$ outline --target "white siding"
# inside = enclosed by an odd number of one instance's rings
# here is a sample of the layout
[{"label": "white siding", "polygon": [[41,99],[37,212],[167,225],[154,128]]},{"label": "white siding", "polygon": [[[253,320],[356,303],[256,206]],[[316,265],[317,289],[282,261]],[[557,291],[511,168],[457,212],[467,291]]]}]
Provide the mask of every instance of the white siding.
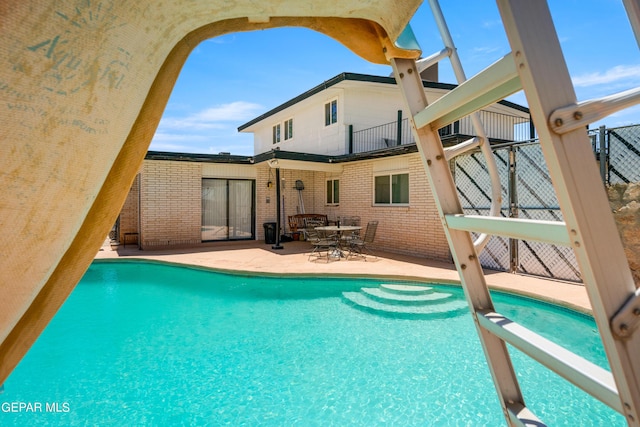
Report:
[{"label": "white siding", "polygon": [[[408,112],[404,110],[402,96],[397,86],[388,84],[346,80],[307,98],[300,102],[275,114],[252,126],[248,132],[253,132],[255,155],[276,149],[295,152],[326,155],[339,155],[348,153],[348,139],[349,125],[353,125],[354,132],[397,121],[397,110],[403,110],[403,119],[409,117]],[[487,123],[486,129],[489,136],[510,140],[513,136],[513,126],[499,122]],[[338,101],[338,122],[325,127],[325,118],[324,105],[335,99]],[[510,115],[520,115],[528,118],[528,115],[501,105],[492,105],[487,110]],[[432,103],[448,91],[443,89],[426,89],[428,102]],[[284,141],[284,121],[293,118],[293,139]],[[469,119],[465,117],[460,124],[460,134],[474,134]],[[274,144],[272,134],[273,125],[281,123],[281,142]]]},{"label": "white siding", "polygon": [[[266,119],[255,127],[254,133],[255,137],[254,148],[257,155],[277,148],[281,150],[306,153],[330,155],[345,154],[346,141],[347,135],[344,123],[344,91],[337,87],[333,87],[311,97]],[[293,118],[293,139],[284,141],[284,130],[282,130],[282,137],[279,143],[273,144],[272,130],[273,126],[280,122],[284,127],[284,121]],[[325,127],[324,105],[334,99],[338,100],[338,122]]]}]

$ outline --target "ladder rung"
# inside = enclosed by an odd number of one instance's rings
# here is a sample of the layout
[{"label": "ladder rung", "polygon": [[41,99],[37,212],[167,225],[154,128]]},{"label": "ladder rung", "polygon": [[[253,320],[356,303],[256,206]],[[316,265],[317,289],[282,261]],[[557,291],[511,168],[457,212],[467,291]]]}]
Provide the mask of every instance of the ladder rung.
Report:
[{"label": "ladder rung", "polygon": [[478,312],[477,320],[480,326],[518,349],[567,380],[598,399],[620,413],[624,413],[618,394],[612,374],[606,370],[571,352],[553,342],[518,324],[498,313],[492,312]]},{"label": "ladder rung", "polygon": [[432,129],[439,129],[486,106],[494,103],[516,92],[521,89],[520,81],[512,55],[508,54],[501,59],[452,90],[415,115],[414,120],[417,129],[432,124]]},{"label": "ladder rung", "polygon": [[475,137],[468,140],[449,147],[444,148],[445,156],[447,160],[449,160],[479,146],[483,138]]},{"label": "ladder rung", "polygon": [[635,88],[619,93],[596,99],[580,102],[576,104],[556,109],[550,116],[549,123],[554,132],[561,134],[580,128],[608,116],[613,113],[640,103],[640,88]]},{"label": "ladder rung", "polygon": [[431,55],[430,56],[416,61],[416,65],[419,72],[421,72],[442,60],[450,56],[452,51],[450,48],[445,48],[441,50],[441,51]]},{"label": "ladder rung", "polygon": [[495,235],[523,240],[535,241],[554,244],[564,246],[571,246],[571,241],[564,222],[523,219],[517,218],[508,218],[488,216],[468,215],[454,214],[456,215],[445,215],[445,219],[448,227],[452,229]]}]

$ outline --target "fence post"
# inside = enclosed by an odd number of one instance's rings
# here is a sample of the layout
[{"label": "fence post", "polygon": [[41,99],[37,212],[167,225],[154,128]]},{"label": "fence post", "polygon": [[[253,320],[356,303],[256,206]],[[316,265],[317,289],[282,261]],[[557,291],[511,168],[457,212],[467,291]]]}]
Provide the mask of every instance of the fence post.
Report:
[{"label": "fence post", "polygon": [[[509,218],[518,218],[518,211],[517,184],[516,157],[516,147],[512,144],[509,149],[509,163],[508,186],[509,210]],[[518,268],[518,240],[510,238],[509,241],[510,265],[510,273],[516,273]]]},{"label": "fence post", "polygon": [[397,144],[398,146],[402,144],[402,110],[398,110],[397,113]]},{"label": "fence post", "polygon": [[534,140],[535,138],[535,126],[531,116],[531,114],[529,114],[529,138],[530,140]]},{"label": "fence post", "polygon": [[602,125],[599,128],[599,141],[600,145],[599,158],[600,172],[602,180],[605,185],[608,184],[606,177],[607,166],[608,160],[606,138],[606,126]]},{"label": "fence post", "polygon": [[353,154],[353,125],[349,125],[348,128],[348,154]]}]

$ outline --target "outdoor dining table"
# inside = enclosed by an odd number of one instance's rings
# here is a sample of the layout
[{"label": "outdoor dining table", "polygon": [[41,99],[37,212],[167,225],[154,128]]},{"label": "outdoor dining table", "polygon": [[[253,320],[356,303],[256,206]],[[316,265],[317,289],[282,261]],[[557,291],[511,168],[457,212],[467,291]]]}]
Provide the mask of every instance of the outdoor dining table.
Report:
[{"label": "outdoor dining table", "polygon": [[341,245],[343,233],[347,232],[352,233],[352,232],[361,230],[363,228],[360,226],[343,226],[334,225],[330,226],[323,226],[315,227],[315,230],[327,232],[333,232],[337,234],[337,245],[335,250],[333,254],[334,257],[345,257],[343,249]]}]

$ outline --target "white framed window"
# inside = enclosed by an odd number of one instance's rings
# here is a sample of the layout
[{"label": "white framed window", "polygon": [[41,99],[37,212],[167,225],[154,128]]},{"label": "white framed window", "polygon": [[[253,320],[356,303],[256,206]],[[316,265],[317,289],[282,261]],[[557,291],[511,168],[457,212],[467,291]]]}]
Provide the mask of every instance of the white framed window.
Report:
[{"label": "white framed window", "polygon": [[409,205],[409,173],[395,173],[390,174],[378,175],[374,176],[374,205]]},{"label": "white framed window", "polygon": [[281,124],[279,123],[273,126],[273,144],[279,143],[281,140]]},{"label": "white framed window", "polygon": [[326,181],[326,202],[328,205],[333,204],[339,204],[339,179],[330,179]]},{"label": "white framed window", "polygon": [[290,118],[284,122],[284,139],[285,141],[289,140],[293,138],[293,118]]},{"label": "white framed window", "polygon": [[325,126],[329,126],[337,122],[338,112],[337,102],[337,98],[325,104]]}]

